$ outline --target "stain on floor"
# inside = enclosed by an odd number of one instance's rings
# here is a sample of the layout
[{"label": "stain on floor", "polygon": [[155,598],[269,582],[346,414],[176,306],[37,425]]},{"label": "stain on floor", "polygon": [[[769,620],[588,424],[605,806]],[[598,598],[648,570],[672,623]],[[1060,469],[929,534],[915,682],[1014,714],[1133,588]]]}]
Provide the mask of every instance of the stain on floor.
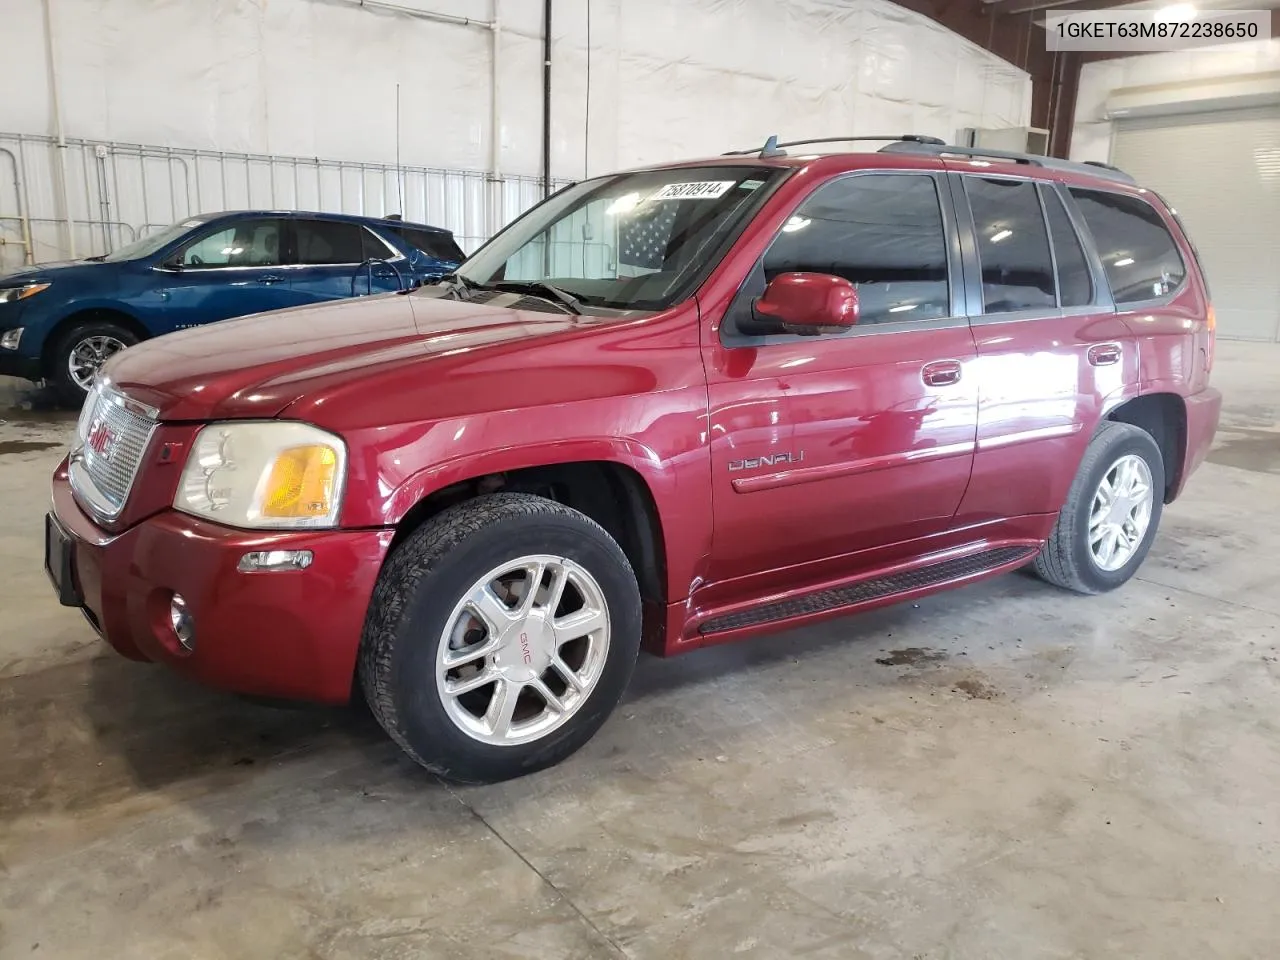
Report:
[{"label": "stain on floor", "polygon": [[1219,441],[1206,457],[1209,462],[1235,467],[1255,472],[1280,474],[1280,430],[1236,427],[1223,427],[1226,438]]},{"label": "stain on floor", "polygon": [[18,454],[45,451],[59,447],[63,445],[57,442],[23,441],[14,440],[12,441],[0,441],[0,455]]},{"label": "stain on floor", "polygon": [[908,647],[891,651],[887,656],[875,659],[877,664],[888,666],[914,665],[945,660],[947,656],[945,652],[929,648],[915,647]]}]

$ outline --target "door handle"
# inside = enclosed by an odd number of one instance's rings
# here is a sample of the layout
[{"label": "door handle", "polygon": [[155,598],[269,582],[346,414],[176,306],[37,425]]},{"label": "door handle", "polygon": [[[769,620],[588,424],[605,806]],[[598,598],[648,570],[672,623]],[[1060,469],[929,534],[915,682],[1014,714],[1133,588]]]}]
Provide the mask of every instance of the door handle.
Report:
[{"label": "door handle", "polygon": [[1117,363],[1121,357],[1121,348],[1119,344],[1110,343],[1094,345],[1088,349],[1088,362],[1094,366],[1103,366]]},{"label": "door handle", "polygon": [[928,363],[922,368],[921,375],[924,384],[928,386],[943,386],[955,384],[960,381],[962,369],[960,362],[955,360],[945,360]]},{"label": "door handle", "polygon": [[270,285],[282,282],[283,278],[277,275],[268,275],[258,278],[258,283],[264,285]]}]

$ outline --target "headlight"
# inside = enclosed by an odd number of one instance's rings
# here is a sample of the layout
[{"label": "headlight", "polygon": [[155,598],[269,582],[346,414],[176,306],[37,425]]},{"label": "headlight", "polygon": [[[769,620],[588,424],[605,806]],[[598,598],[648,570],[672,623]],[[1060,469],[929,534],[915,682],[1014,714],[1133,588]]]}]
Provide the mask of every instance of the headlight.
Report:
[{"label": "headlight", "polygon": [[273,421],[269,422],[217,423],[204,427],[197,436],[185,466],[174,503],[175,509],[231,526],[266,529],[336,527],[346,468],[346,447],[341,438],[304,423]]},{"label": "headlight", "polygon": [[16,302],[27,298],[48,289],[51,285],[50,283],[36,283],[13,287],[0,288],[0,303]]}]

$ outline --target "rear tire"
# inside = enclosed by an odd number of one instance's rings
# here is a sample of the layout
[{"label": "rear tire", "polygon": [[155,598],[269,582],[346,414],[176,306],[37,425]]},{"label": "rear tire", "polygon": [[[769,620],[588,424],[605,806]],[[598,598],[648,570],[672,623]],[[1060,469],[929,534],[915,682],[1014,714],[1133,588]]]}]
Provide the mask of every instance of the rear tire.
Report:
[{"label": "rear tire", "polygon": [[91,320],[75,325],[61,335],[54,344],[50,356],[49,380],[60,401],[68,406],[76,408],[81,406],[92,382],[92,377],[105,361],[118,352],[139,342],[140,338],[131,330],[121,324],[106,320]]},{"label": "rear tire", "polygon": [[[1034,561],[1035,572],[1049,583],[1080,593],[1095,594],[1115,589],[1131,578],[1145,559],[1156,533],[1162,513],[1165,476],[1162,455],[1153,437],[1133,425],[1108,421],[1103,423],[1089,444],[1050,537]],[[1131,495],[1120,495],[1132,480]],[[1107,489],[1114,494],[1108,503]],[[1137,493],[1145,485],[1146,494]]]},{"label": "rear tire", "polygon": [[557,502],[527,494],[495,494],[452,506],[411,534],[388,558],[375,588],[362,640],[358,677],[377,721],[413,760],[442,777],[462,783],[496,783],[559,763],[584,745],[605,721],[625,691],[640,649],[641,609],[637,580],[620,546],[592,519]]}]

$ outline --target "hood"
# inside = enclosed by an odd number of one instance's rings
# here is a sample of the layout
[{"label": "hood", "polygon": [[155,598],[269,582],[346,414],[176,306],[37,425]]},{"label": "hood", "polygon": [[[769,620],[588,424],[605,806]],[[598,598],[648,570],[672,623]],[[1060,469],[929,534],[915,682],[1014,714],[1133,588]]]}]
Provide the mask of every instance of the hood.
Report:
[{"label": "hood", "polygon": [[114,357],[105,368],[106,377],[134,398],[158,409],[163,420],[195,420],[273,417],[304,396],[410,364],[479,347],[539,338],[597,322],[594,318],[516,310],[452,300],[391,294],[310,307],[295,308],[212,324],[146,341]]},{"label": "hood", "polygon": [[52,281],[74,275],[78,276],[105,268],[109,269],[118,265],[80,260],[50,262],[24,266],[0,274],[0,286],[10,286],[26,283]]}]

